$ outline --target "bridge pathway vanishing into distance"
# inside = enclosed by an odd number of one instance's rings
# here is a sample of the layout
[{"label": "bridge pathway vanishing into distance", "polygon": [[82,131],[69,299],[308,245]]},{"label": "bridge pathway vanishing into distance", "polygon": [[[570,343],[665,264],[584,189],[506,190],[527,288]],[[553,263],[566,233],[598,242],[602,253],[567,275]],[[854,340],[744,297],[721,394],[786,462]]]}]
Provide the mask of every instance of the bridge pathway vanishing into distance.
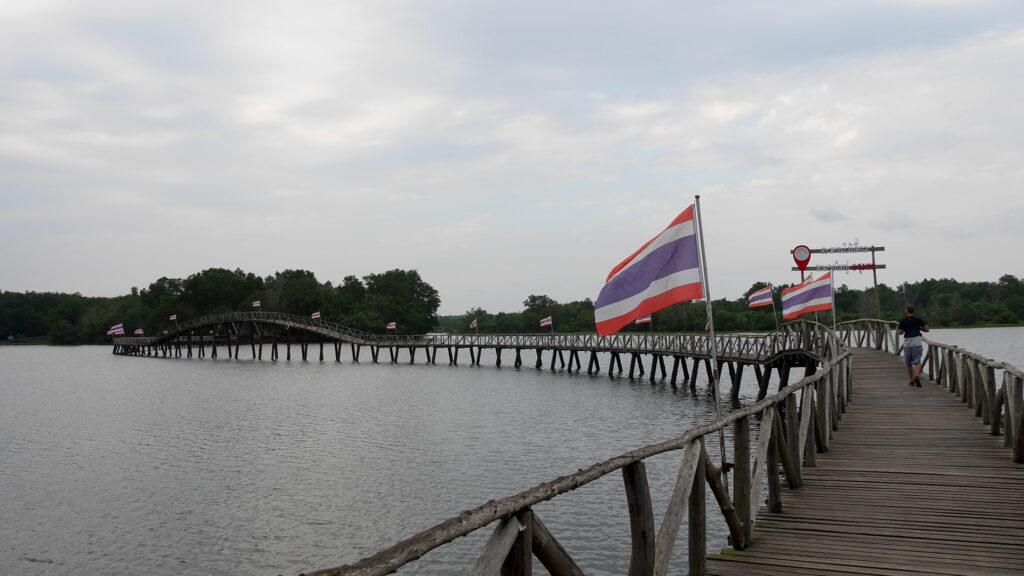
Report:
[{"label": "bridge pathway vanishing into distance", "polygon": [[[495,526],[473,569],[473,574],[531,574],[534,557],[554,576],[584,574],[532,507],[617,471],[622,474],[632,537],[629,576],[666,574],[685,517],[689,574],[983,575],[1024,573],[1024,465],[1024,375],[1018,369],[953,346],[927,341],[925,388],[908,388],[894,323],[862,319],[831,328],[808,321],[792,322],[766,335],[717,335],[718,365],[728,367],[735,401],[744,367],[753,365],[760,389],[757,400],[712,422],[689,429],[682,436],[642,447],[453,517],[352,565],[320,570],[310,575],[387,575],[438,547],[477,530]],[[673,358],[672,385],[681,367],[683,380],[693,387],[701,364],[710,373],[710,341],[707,335],[623,335],[601,338],[592,335],[374,336],[322,322],[277,313],[249,312],[205,317],[181,324],[154,338],[115,337],[114,353],[167,357],[216,357],[218,345],[236,359],[241,343],[249,344],[254,359],[261,359],[263,344],[269,340],[272,359],[277,359],[278,344],[298,343],[304,360],[310,343],[332,343],[339,362],[343,343],[348,343],[357,362],[362,347],[369,347],[374,363],[386,348],[393,363],[404,349],[413,363],[418,350],[433,364],[439,349],[447,349],[450,364],[457,363],[459,350],[469,349],[472,363],[479,363],[482,349],[492,349],[500,366],[502,350],[515,350],[515,366],[522,366],[522,350],[535,350],[538,369],[546,352],[552,369],[581,370],[580,355],[589,356],[588,374],[600,373],[600,357],[607,359],[608,374],[623,373],[622,356],[630,357],[629,376],[649,356],[651,377],[667,378],[664,358]],[[658,454],[682,450],[683,456],[666,512],[657,531],[644,461]],[[730,548],[708,557],[706,495],[708,488],[728,530]],[[728,427],[734,432],[727,471],[717,467],[705,448],[705,439]],[[767,395],[771,370],[778,370],[779,391]],[[803,378],[790,385],[791,368],[804,367]]]}]

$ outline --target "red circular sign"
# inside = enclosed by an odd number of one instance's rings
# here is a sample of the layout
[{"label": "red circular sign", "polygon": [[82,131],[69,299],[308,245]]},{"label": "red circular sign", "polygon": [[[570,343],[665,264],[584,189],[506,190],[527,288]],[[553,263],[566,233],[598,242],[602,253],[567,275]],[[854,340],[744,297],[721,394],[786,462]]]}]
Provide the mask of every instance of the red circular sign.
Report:
[{"label": "red circular sign", "polygon": [[801,272],[805,270],[809,262],[811,254],[810,249],[804,245],[799,245],[793,249],[792,254],[797,265]]}]

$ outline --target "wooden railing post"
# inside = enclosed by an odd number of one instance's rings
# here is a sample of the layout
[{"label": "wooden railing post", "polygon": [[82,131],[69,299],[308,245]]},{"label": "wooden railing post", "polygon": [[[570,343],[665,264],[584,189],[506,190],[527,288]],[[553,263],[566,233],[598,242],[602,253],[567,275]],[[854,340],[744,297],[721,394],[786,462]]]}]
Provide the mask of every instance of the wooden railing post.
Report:
[{"label": "wooden railing post", "polygon": [[749,418],[745,417],[734,422],[734,490],[733,503],[743,527],[743,537],[741,541],[731,543],[738,550],[744,550],[752,539],[751,496],[750,435]]},{"label": "wooden railing post", "polygon": [[[689,576],[705,576],[707,569],[707,542],[705,492],[706,471],[705,458],[701,457],[694,475],[692,487],[689,495],[688,510],[689,514],[688,531],[688,542]],[[703,442],[701,439],[701,455],[704,455]]]},{"label": "wooden railing post", "polygon": [[800,452],[799,427],[797,401],[794,394],[791,394],[786,397],[785,403],[786,419],[785,425],[787,441],[787,447],[793,467],[793,477],[789,479],[791,487],[799,487],[803,485],[802,478],[802,457]]},{"label": "wooden railing post", "polygon": [[[762,421],[762,428],[759,435],[769,435],[767,450],[764,461],[768,489],[767,508],[770,513],[782,513],[781,488],[778,471],[778,456],[781,451],[779,444],[782,439],[776,431],[781,431],[781,427],[777,426],[778,417],[774,408],[769,408],[766,412],[766,416]],[[767,417],[767,413],[774,414],[771,418]],[[765,426],[770,425],[772,426],[766,430]]]},{"label": "wooden railing post", "polygon": [[630,523],[632,543],[632,551],[628,576],[650,576],[654,573],[656,535],[654,531],[654,518],[645,466],[641,460],[622,468],[630,517]]},{"label": "wooden railing post", "polygon": [[501,576],[532,576],[533,512],[528,508],[516,513],[519,526],[518,534],[501,568]]},{"label": "wooden railing post", "polygon": [[533,552],[547,570],[550,576],[582,576],[583,572],[580,568],[572,559],[561,545],[551,534],[537,515],[533,513],[533,539],[532,544]]},{"label": "wooden railing post", "polygon": [[688,502],[690,492],[693,487],[693,478],[696,471],[701,452],[699,441],[695,440],[687,444],[684,456],[680,466],[674,490],[657,536],[655,556],[655,566],[654,575],[659,576],[665,576],[668,571],[668,565],[682,519],[685,507]]},{"label": "wooden railing post", "polygon": [[1013,378],[1013,389],[1014,405],[1013,410],[1016,415],[1015,420],[1014,443],[1014,461],[1018,463],[1024,463],[1024,379],[1015,375]]},{"label": "wooden railing post", "polygon": [[997,394],[996,390],[995,373],[995,369],[992,365],[986,364],[985,369],[985,375],[988,403],[988,410],[991,435],[996,436],[1000,435],[1001,429],[1001,411],[996,398]]}]

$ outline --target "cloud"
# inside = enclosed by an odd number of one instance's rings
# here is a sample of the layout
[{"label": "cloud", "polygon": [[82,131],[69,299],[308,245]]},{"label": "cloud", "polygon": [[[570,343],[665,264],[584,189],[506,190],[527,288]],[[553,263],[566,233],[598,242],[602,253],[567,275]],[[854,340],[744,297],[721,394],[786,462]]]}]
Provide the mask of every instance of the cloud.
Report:
[{"label": "cloud", "polygon": [[[367,5],[306,0],[286,9],[275,3],[32,3],[35,9],[0,9],[0,216],[2,245],[42,245],[51,237],[75,245],[74,255],[55,246],[38,258],[18,257],[19,250],[0,251],[0,283],[5,289],[66,290],[111,295],[174,273],[184,275],[214,264],[260,272],[307,266],[327,281],[402,266],[430,271],[445,300],[442,311],[515,309],[527,294],[551,292],[558,300],[592,296],[609,268],[663,228],[698,193],[702,195],[708,247],[718,295],[738,295],[757,279],[788,282],[788,250],[798,243],[831,245],[869,234],[863,241],[894,246],[944,242],[942,229],[979,237],[1007,224],[989,213],[1018,214],[1024,201],[1009,193],[1024,183],[1017,145],[1024,123],[1018,102],[1024,80],[1009,72],[1024,67],[1024,6],[1002,2],[939,5],[814,3],[769,8],[757,3],[723,7],[518,4],[504,7],[445,1],[430,8],[399,1]],[[942,270],[949,260],[917,255],[904,269],[894,248],[890,275]],[[467,284],[461,263],[485,261],[494,269]],[[784,223],[759,242],[752,256],[749,235],[764,222]],[[1002,264],[973,261],[969,273],[1000,276]],[[127,234],[133,238],[109,267],[110,242]],[[991,237],[1019,243],[1018,232]]]},{"label": "cloud", "polygon": [[811,209],[810,214],[820,221],[828,223],[841,221],[845,219],[844,215],[837,211],[829,209]]}]

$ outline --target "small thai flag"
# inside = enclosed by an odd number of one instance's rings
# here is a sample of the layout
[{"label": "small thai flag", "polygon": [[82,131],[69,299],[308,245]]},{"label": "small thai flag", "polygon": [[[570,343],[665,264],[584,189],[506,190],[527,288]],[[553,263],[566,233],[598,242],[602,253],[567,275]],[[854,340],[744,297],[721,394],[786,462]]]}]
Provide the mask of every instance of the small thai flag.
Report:
[{"label": "small thai flag", "polygon": [[790,320],[807,313],[833,309],[833,296],[831,282],[831,272],[825,274],[816,280],[812,280],[810,276],[802,283],[782,291],[783,320]]},{"label": "small thai flag", "polygon": [[108,330],[107,335],[123,335],[124,333],[123,323],[119,323],[114,325]]},{"label": "small thai flag", "polygon": [[177,315],[175,314],[171,314],[169,318],[170,321],[176,321],[177,319]]},{"label": "small thai flag", "polygon": [[397,323],[393,321],[387,324],[387,329],[390,330],[397,330]]},{"label": "small thai flag", "polygon": [[651,323],[652,319],[651,315],[646,315],[635,320],[635,324]]},{"label": "small thai flag", "polygon": [[144,333],[143,329],[139,328],[141,329],[136,329],[134,332],[135,335],[140,336],[144,334]]},{"label": "small thai flag", "polygon": [[471,329],[475,329],[478,327],[477,320],[475,319],[470,323],[469,328]]},{"label": "small thai flag", "polygon": [[748,300],[749,304],[749,308],[771,305],[773,304],[773,299],[770,285],[751,294]]},{"label": "small thai flag", "polygon": [[312,319],[319,319],[321,318],[321,314],[318,310],[317,312],[313,312],[311,316]]},{"label": "small thai flag", "polygon": [[252,308],[256,308],[257,309],[261,308],[261,301],[257,300],[257,301],[252,302]]},{"label": "small thai flag", "polygon": [[552,326],[552,316],[548,316],[540,320],[540,327],[545,327]]}]

